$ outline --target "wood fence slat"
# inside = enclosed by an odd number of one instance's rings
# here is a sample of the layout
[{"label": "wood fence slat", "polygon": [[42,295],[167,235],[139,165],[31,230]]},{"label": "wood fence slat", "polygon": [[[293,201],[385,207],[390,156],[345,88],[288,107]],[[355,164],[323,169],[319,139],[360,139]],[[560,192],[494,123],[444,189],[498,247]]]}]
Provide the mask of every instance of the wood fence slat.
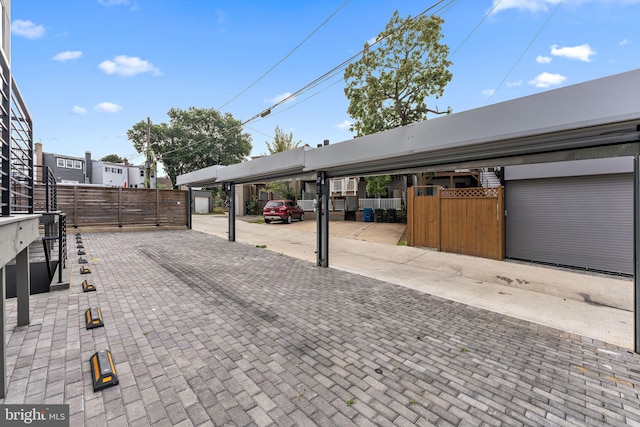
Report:
[{"label": "wood fence slat", "polygon": [[[186,226],[188,217],[187,206],[188,191],[179,190],[165,190],[72,186],[57,186],[57,193],[58,210],[67,214],[67,222],[74,227],[83,226],[112,226],[116,227],[139,226]],[[34,190],[34,197],[44,205],[44,186],[36,186]]]},{"label": "wood fence slat", "polygon": [[[492,188],[436,189],[432,187],[411,187],[409,192],[408,209],[407,245],[431,247],[444,251],[500,260],[504,259],[504,191],[502,187]],[[419,190],[433,188],[433,190]],[[432,196],[425,195],[437,193]]]}]

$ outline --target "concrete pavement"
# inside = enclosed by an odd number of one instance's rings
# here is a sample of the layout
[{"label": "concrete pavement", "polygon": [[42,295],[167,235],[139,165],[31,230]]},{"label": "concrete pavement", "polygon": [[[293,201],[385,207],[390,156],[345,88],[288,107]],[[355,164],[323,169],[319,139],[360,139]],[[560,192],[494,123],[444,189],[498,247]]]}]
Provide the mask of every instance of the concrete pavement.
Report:
[{"label": "concrete pavement", "polygon": [[[633,284],[630,279],[578,272],[524,263],[497,261],[430,250],[396,245],[404,230],[403,224],[371,223],[336,221],[330,223],[329,263],[331,267],[400,285],[438,296],[617,345],[629,349],[633,349]],[[315,263],[316,227],[315,221],[263,224],[249,222],[258,218],[241,217],[236,223],[236,240],[254,245],[266,245],[269,250]],[[192,224],[195,230],[227,238],[228,218],[224,216],[196,215]]]}]

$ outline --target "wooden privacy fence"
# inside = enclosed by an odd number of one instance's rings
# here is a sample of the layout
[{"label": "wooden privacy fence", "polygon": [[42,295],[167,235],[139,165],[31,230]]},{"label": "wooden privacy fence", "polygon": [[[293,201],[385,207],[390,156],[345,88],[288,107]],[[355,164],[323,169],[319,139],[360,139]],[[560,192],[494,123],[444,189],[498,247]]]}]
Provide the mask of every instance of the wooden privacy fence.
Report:
[{"label": "wooden privacy fence", "polygon": [[[57,187],[57,209],[67,214],[67,226],[109,226],[124,227],[147,226],[187,226],[188,220],[188,192],[181,190],[167,190],[103,187],[71,186],[58,186]],[[44,186],[36,186],[33,197],[36,201],[44,198]]]},{"label": "wooden privacy fence", "polygon": [[444,189],[438,186],[416,186],[408,188],[407,230],[407,245],[436,248],[443,251],[499,260],[504,259],[504,196],[503,187],[489,188],[476,188]]}]

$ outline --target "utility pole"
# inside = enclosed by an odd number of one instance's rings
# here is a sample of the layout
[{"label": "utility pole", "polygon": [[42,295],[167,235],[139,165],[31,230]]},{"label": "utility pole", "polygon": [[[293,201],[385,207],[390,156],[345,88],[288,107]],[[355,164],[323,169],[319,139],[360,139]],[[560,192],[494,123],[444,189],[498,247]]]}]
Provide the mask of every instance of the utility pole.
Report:
[{"label": "utility pole", "polygon": [[146,154],[146,158],[144,176],[144,188],[150,188],[151,163],[150,135],[150,130],[151,122],[149,116],[147,119],[147,137]]}]

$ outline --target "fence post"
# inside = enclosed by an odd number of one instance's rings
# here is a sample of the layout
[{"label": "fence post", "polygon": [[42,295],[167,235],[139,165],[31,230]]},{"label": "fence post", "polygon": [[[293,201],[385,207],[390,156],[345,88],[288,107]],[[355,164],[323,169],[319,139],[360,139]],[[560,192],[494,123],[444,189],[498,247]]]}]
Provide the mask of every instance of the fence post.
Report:
[{"label": "fence post", "polygon": [[160,191],[157,187],[155,191],[156,197],[156,226],[160,226],[160,206],[159,191]]},{"label": "fence post", "polygon": [[120,187],[118,187],[118,227],[122,228],[121,212],[122,204],[121,195],[122,197],[122,188]]},{"label": "fence post", "polygon": [[74,228],[77,228],[78,226],[77,205],[78,207],[77,193],[78,187],[74,185],[73,198],[73,215],[74,219],[73,220],[73,224]]}]

